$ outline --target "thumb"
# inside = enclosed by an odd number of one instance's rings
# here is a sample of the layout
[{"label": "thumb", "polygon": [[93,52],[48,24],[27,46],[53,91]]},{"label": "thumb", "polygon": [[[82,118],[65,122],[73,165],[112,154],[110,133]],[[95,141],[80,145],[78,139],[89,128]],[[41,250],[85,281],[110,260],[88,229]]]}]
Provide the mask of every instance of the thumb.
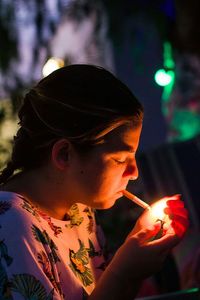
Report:
[{"label": "thumb", "polygon": [[152,247],[156,247],[157,249],[160,253],[164,251],[168,251],[170,250],[174,247],[180,242],[180,238],[175,234],[172,234],[166,233],[164,236],[159,239],[152,241],[149,243]]},{"label": "thumb", "polygon": [[153,225],[144,229],[140,230],[136,235],[140,241],[141,243],[148,242],[156,236],[160,230],[161,226],[160,223],[157,223]]}]

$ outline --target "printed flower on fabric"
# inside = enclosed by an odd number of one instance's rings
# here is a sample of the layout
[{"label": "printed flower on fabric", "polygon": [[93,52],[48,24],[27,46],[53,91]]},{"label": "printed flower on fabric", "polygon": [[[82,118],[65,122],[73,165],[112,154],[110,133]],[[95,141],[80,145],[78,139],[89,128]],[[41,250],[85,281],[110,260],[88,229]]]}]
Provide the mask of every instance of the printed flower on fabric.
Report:
[{"label": "printed flower on fabric", "polygon": [[89,263],[89,261],[88,252],[83,243],[79,238],[79,248],[77,252],[71,249],[69,249],[70,267],[74,273],[80,280],[85,287],[91,285],[94,281],[91,269],[87,266]]},{"label": "printed flower on fabric", "polygon": [[21,295],[22,295],[23,299],[27,299],[32,300],[32,299],[37,300],[53,300],[53,297],[54,289],[51,290],[49,294],[47,294],[47,292],[41,282],[32,275],[28,274],[15,274],[17,275],[13,275],[13,277],[11,280],[11,290]]},{"label": "printed flower on fabric", "polygon": [[1,261],[3,259],[5,262],[7,266],[11,265],[11,264],[13,260],[13,258],[12,257],[8,255],[8,250],[6,245],[3,239],[2,241],[1,239],[0,244],[0,257]]},{"label": "printed flower on fabric", "polygon": [[82,211],[85,212],[89,220],[87,227],[87,229],[90,235],[94,230],[94,217],[92,209],[88,207],[87,207]]},{"label": "printed flower on fabric", "polygon": [[36,219],[40,222],[41,222],[39,214],[36,208],[30,204],[30,203],[25,200],[24,200],[22,205],[21,206],[21,207],[30,213],[35,217],[36,217]]},{"label": "printed flower on fabric", "polygon": [[33,225],[32,227],[32,231],[35,238],[35,239],[43,244],[45,249],[46,249],[48,257],[52,263],[55,263],[61,260],[59,258],[56,251],[59,249],[57,247],[51,238],[49,236],[45,230],[41,231],[37,226]]},{"label": "printed flower on fabric", "polygon": [[61,261],[60,260],[56,252],[58,249],[55,244],[50,238],[45,230],[41,231],[39,228],[34,225],[32,227],[33,234],[36,240],[40,242],[44,245],[45,252],[41,251],[38,255],[38,261],[42,266],[44,272],[51,282],[55,289],[59,292],[62,297],[63,295],[60,284],[60,280],[57,271],[56,263]]},{"label": "printed flower on fabric", "polygon": [[88,240],[89,244],[89,248],[86,248],[86,249],[88,253],[90,255],[88,256],[92,258],[96,256],[100,256],[102,253],[102,251],[96,251],[94,246],[91,240],[89,238]]},{"label": "printed flower on fabric", "polygon": [[70,223],[69,225],[65,225],[66,227],[70,227],[71,228],[75,226],[79,226],[83,221],[84,218],[80,215],[80,212],[77,204],[73,204],[75,205],[72,205],[68,213],[67,215],[66,213],[66,218],[67,222],[69,219]]},{"label": "printed flower on fabric", "polygon": [[9,267],[13,263],[13,258],[9,256],[7,247],[4,241],[0,241],[0,299],[5,300],[13,300],[13,292],[21,295],[23,299],[46,300],[53,300],[54,288],[48,295],[44,287],[39,280],[38,280],[33,276],[29,274],[13,274],[12,278],[8,278],[5,267],[3,266],[7,265]]},{"label": "printed flower on fabric", "polygon": [[11,203],[10,203],[6,201],[0,201],[0,215],[3,214],[11,208]]},{"label": "printed flower on fabric", "polygon": [[56,266],[53,262],[53,267],[49,259],[49,258],[45,252],[43,251],[42,251],[37,255],[38,261],[42,267],[42,268],[44,272],[51,282],[54,287],[58,293],[64,297],[64,295],[63,295],[59,279],[58,277],[57,279]]},{"label": "printed flower on fabric", "polygon": [[43,212],[39,210],[38,212],[41,217],[45,220],[46,220],[49,226],[54,233],[54,235],[57,237],[61,232],[62,234],[62,228],[59,226],[54,225],[51,219],[51,217],[50,217]]},{"label": "printed flower on fabric", "polygon": [[0,242],[0,299],[6,299],[10,300],[12,299],[11,292],[10,280],[9,279],[6,272],[5,265],[8,266],[9,266],[12,264],[13,260],[13,258],[8,255],[8,250],[6,245],[3,240],[1,241]]}]

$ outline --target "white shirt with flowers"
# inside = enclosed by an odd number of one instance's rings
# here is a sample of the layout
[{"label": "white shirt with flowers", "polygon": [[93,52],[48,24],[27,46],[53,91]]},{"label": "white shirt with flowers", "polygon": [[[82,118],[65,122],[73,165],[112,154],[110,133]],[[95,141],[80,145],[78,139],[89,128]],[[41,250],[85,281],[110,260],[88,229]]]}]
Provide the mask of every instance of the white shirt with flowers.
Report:
[{"label": "white shirt with flowers", "polygon": [[17,194],[9,192],[0,192],[0,299],[5,300],[20,300],[24,299],[37,300],[79,300],[86,299],[94,288],[96,281],[101,274],[105,266],[102,249],[99,242],[99,232],[98,227],[95,222],[94,213],[91,209],[82,204],[76,204],[72,206],[67,216],[65,221],[59,220],[52,218],[40,211],[21,196]]}]

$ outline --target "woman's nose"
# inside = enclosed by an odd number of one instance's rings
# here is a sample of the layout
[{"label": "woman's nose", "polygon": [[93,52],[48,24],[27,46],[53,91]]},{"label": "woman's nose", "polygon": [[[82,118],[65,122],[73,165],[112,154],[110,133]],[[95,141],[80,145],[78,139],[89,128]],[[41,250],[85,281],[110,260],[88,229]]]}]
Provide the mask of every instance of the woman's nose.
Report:
[{"label": "woman's nose", "polygon": [[134,160],[128,163],[123,175],[123,176],[130,177],[129,180],[136,180],[138,177],[138,169],[137,164],[135,158]]}]

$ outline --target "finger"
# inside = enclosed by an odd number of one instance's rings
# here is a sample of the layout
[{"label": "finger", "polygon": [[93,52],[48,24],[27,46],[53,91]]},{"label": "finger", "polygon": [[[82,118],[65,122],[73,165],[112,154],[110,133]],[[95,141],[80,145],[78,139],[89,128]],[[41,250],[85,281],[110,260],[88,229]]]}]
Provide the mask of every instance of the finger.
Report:
[{"label": "finger", "polygon": [[189,220],[186,218],[178,215],[174,215],[173,218],[172,223],[177,223],[186,228],[187,228],[189,224]]},{"label": "finger", "polygon": [[168,252],[180,242],[180,237],[175,234],[167,234],[165,235],[159,239],[153,241],[148,244],[152,246],[150,247],[156,248],[154,249],[160,253],[166,252]]},{"label": "finger", "polygon": [[182,237],[185,233],[188,227],[188,223],[187,226],[185,223],[184,225],[181,223],[174,221],[172,221],[171,226],[178,237]]},{"label": "finger", "polygon": [[180,224],[175,222],[170,225],[174,228],[173,229],[177,236],[181,238],[184,234],[186,230],[185,227],[184,227]]},{"label": "finger", "polygon": [[180,200],[169,200],[167,201],[166,202],[167,206],[172,207],[180,207],[181,208],[182,207],[183,209],[184,205],[184,202]]},{"label": "finger", "polygon": [[181,199],[181,194],[174,194],[176,195],[168,196],[167,196],[161,199],[162,200],[167,200],[172,201],[176,200],[176,201]]},{"label": "finger", "polygon": [[137,233],[137,236],[142,243],[146,241],[147,241],[153,237],[159,232],[161,227],[160,223],[156,223],[156,224],[152,226],[142,230],[141,231]]},{"label": "finger", "polygon": [[186,209],[183,207],[175,207],[171,208],[173,207],[169,208],[171,207],[166,207],[164,210],[164,212],[168,215],[169,215],[170,218],[173,218],[173,215],[179,215],[185,218],[188,218],[188,213],[187,209]]}]

